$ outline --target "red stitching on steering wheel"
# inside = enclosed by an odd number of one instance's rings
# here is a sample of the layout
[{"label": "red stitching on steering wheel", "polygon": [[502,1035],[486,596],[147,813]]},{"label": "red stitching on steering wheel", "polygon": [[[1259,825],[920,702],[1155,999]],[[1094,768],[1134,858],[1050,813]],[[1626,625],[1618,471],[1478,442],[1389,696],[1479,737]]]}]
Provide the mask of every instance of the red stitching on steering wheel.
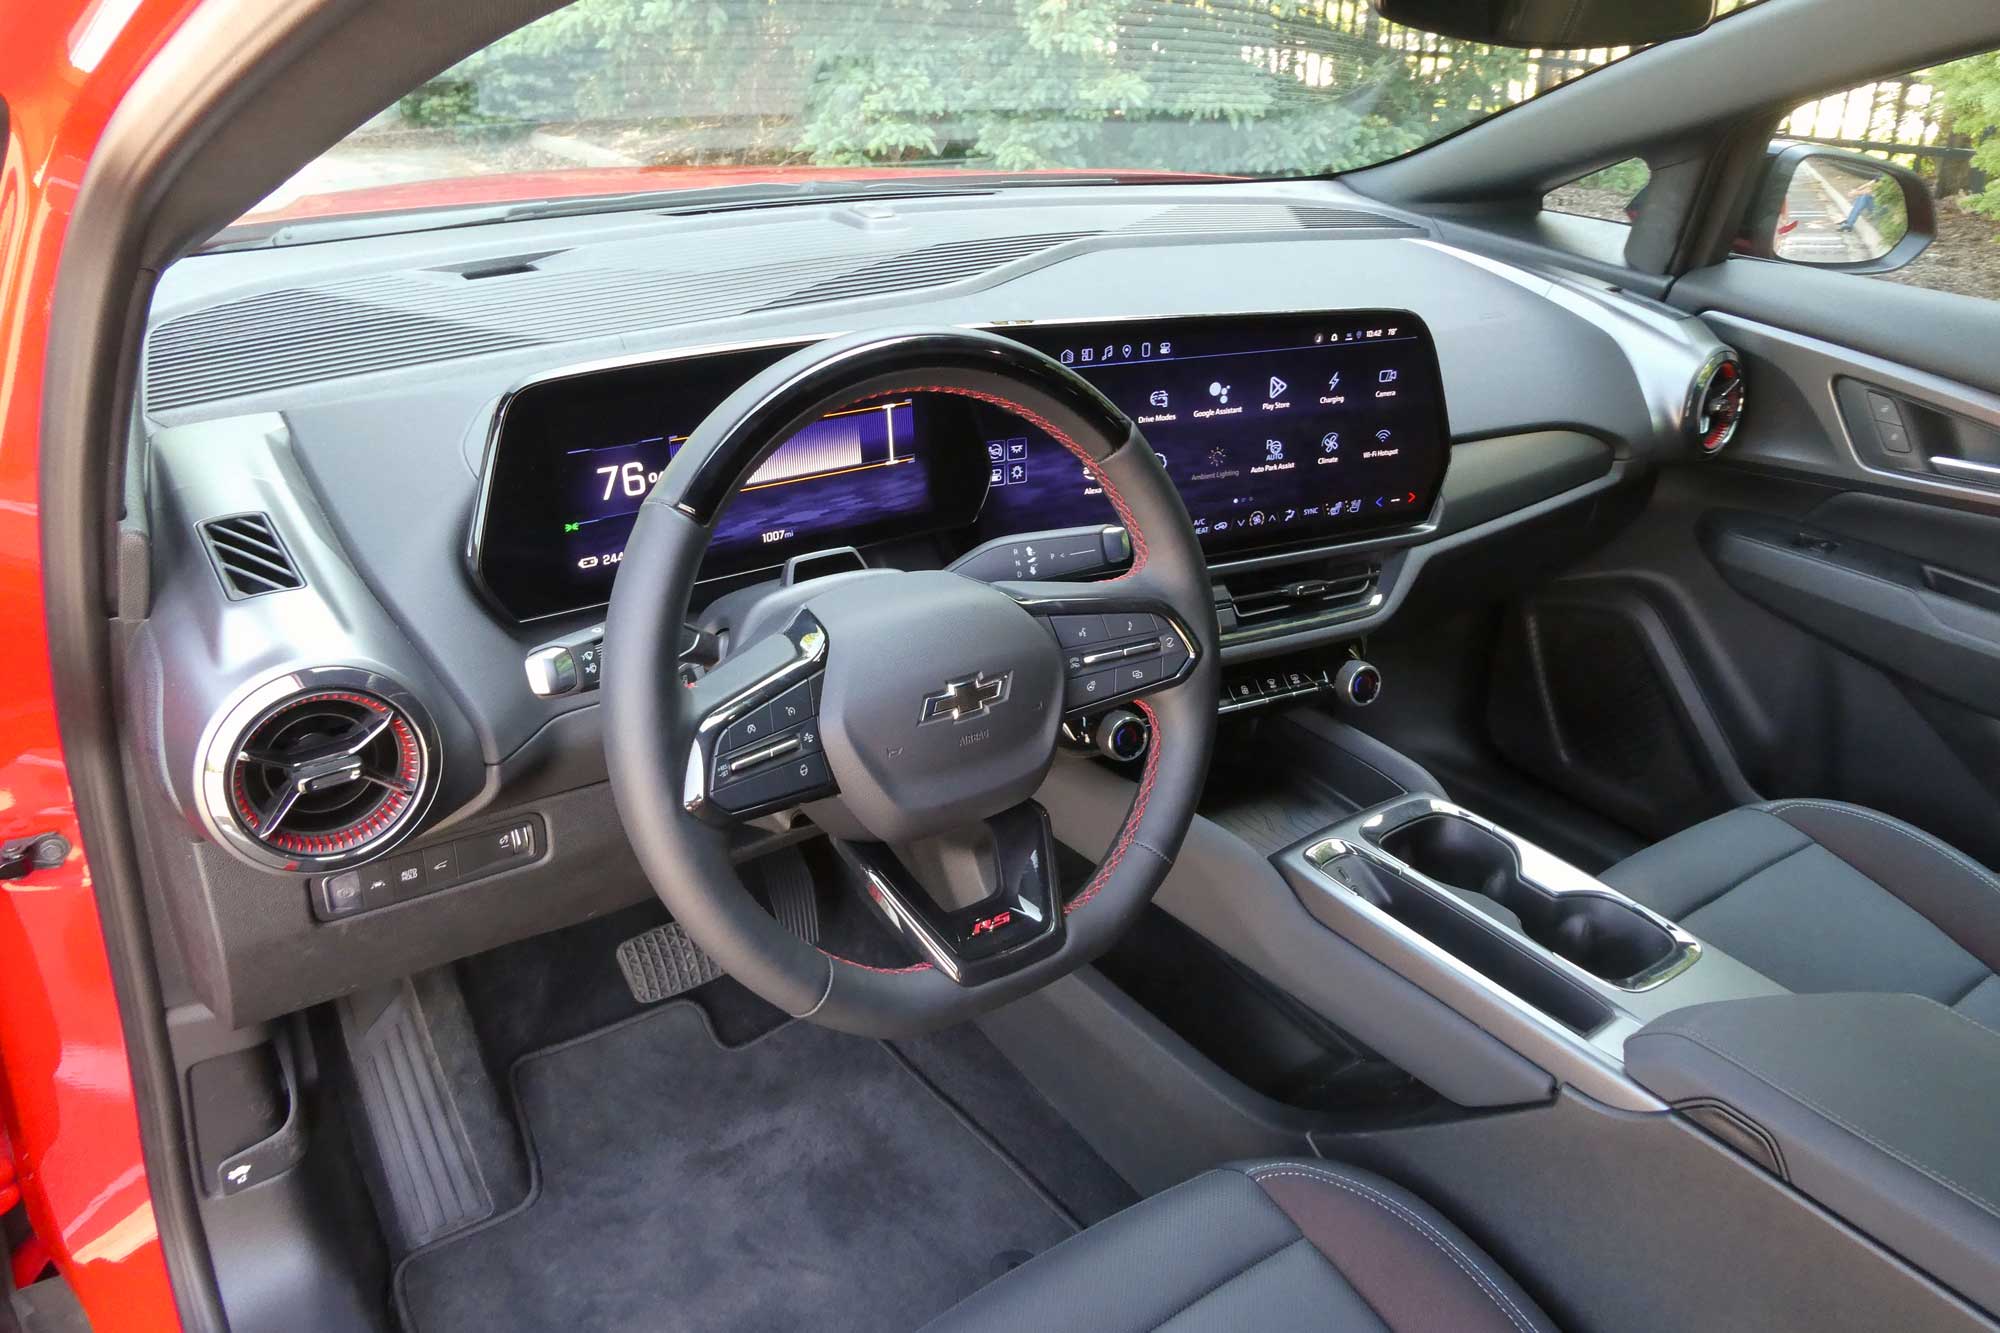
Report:
[{"label": "red stitching on steering wheel", "polygon": [[1162,746],[1158,718],[1151,706],[1143,700],[1135,700],[1134,704],[1146,717],[1154,735],[1138,791],[1121,830],[1120,836],[1083,890],[1065,906],[1065,913],[1072,913],[1094,898],[1134,842],[1157,776]]},{"label": "red stitching on steering wheel", "polygon": [[[935,385],[915,385],[882,393],[923,392],[952,394],[985,402],[1019,416],[1050,436],[1075,455],[1101,487],[1129,534],[1135,556],[1128,571],[1104,582],[1114,582],[1135,576],[1146,563],[1148,550],[1145,538],[1127,502],[1093,456],[1056,425],[1025,406],[1001,396],[962,387]],[[1150,706],[1140,699],[1134,703],[1146,716],[1154,735],[1140,787],[1114,846],[1080,894],[1063,908],[1067,916],[1094,898],[1134,841],[1157,775],[1161,748],[1158,718]],[[900,968],[885,968],[859,963],[820,948],[822,955],[835,962],[880,975],[901,975],[931,970],[932,963],[923,962]]]},{"label": "red stitching on steering wheel", "polygon": [[[1045,432],[1075,455],[1100,486],[1129,534],[1134,554],[1132,565],[1126,572],[1104,582],[1114,582],[1137,575],[1149,556],[1146,540],[1129,506],[1096,459],[1056,425],[1023,405],[1001,396],[963,387],[936,385],[914,385],[907,388],[883,392],[922,392],[951,394],[991,404],[1020,417]],[[871,393],[870,398],[883,396]]]}]

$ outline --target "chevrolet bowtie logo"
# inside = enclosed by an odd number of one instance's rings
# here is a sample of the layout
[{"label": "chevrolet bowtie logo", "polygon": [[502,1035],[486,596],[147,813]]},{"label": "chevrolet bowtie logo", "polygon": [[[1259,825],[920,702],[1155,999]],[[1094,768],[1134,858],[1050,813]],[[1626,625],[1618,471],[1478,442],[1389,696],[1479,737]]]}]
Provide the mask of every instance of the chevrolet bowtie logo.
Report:
[{"label": "chevrolet bowtie logo", "polygon": [[988,677],[982,673],[971,678],[950,682],[942,692],[928,696],[924,700],[920,723],[928,723],[941,720],[961,721],[983,715],[1007,697],[1012,672],[1007,672],[996,678]]}]

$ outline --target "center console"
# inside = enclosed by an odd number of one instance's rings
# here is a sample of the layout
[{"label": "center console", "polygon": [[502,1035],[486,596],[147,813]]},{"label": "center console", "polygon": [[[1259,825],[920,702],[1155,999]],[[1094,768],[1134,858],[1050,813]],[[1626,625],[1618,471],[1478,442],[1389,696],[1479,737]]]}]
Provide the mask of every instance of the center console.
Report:
[{"label": "center console", "polygon": [[1629,1094],[1624,1067],[1624,1041],[1654,1018],[1693,1004],[1784,993],[1781,988],[1668,920],[1529,841],[1438,796],[1411,793],[1378,804],[1296,842],[1272,860],[1311,917],[1511,1045],[1564,1082],[1587,1085],[1614,1080]]}]

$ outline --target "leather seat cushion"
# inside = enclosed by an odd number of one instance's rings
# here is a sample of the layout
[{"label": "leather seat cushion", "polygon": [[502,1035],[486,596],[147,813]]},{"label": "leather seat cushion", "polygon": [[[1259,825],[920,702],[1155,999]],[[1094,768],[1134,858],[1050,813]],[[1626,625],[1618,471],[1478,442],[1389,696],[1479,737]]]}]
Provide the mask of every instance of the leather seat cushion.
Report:
[{"label": "leather seat cushion", "polygon": [[1461,1232],[1414,1196],[1371,1174],[1321,1161],[1279,1160],[1219,1168],[1161,1193],[1090,1229],[995,1282],[928,1326],[937,1333],[1007,1333],[1026,1328],[1087,1328],[1099,1333],[1320,1330],[1329,1333],[1544,1333],[1553,1327],[1522,1290]]},{"label": "leather seat cushion", "polygon": [[1896,992],[1926,996],[1981,1022],[2000,1026],[2000,877],[1928,834],[1874,810],[1832,801],[1788,800],[1746,807],[1706,821],[1629,858],[1603,874],[1602,879],[1794,992]]}]

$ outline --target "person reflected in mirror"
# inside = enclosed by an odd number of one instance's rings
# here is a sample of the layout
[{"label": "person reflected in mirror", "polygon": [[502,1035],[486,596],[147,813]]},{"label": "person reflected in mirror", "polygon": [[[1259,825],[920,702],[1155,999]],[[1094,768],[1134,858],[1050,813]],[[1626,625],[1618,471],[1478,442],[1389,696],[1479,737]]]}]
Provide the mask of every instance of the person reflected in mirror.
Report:
[{"label": "person reflected in mirror", "polygon": [[1861,219],[1875,212],[1877,205],[1875,192],[1880,183],[1880,178],[1874,178],[1858,187],[1850,196],[1849,210],[1838,229],[1843,232],[1852,232]]}]

